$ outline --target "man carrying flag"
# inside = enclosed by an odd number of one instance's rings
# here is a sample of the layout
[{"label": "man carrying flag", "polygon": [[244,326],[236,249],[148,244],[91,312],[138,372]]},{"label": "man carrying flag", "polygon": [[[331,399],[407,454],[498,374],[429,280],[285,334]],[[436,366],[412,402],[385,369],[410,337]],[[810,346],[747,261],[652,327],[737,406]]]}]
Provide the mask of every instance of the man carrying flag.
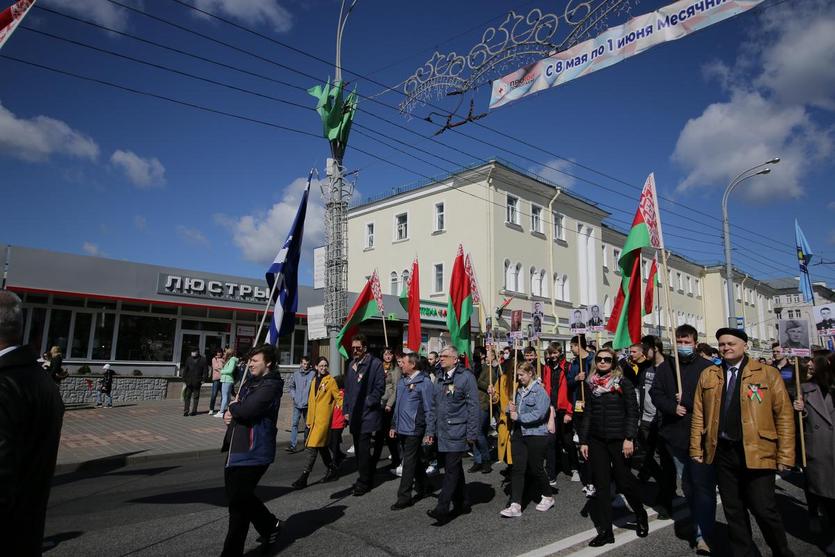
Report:
[{"label": "man carrying flag", "polygon": [[343,413],[352,435],[357,461],[358,477],[353,487],[353,496],[362,496],[369,492],[372,487],[376,462],[372,457],[372,438],[382,429],[382,411],[381,400],[385,390],[385,376],[382,361],[368,353],[367,337],[358,333],[360,323],[379,314],[379,306],[374,293],[379,287],[379,281],[375,270],[356,300],[342,329],[337,336],[337,343],[341,355],[347,359],[349,347],[353,356],[346,373]]}]

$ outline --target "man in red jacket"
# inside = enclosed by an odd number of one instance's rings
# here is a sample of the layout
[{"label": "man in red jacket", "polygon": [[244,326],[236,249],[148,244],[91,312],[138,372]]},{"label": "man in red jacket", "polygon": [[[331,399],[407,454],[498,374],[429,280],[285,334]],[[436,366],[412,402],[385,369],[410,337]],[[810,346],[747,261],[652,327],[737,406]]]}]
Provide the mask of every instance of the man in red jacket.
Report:
[{"label": "man in red jacket", "polygon": [[[556,480],[559,470],[568,471],[571,466],[576,470],[578,466],[576,448],[573,442],[573,429],[571,425],[573,406],[569,398],[565,370],[566,364],[560,344],[552,343],[546,351],[546,359],[542,375],[543,384],[550,398],[551,404],[556,413],[555,418],[556,432],[551,437],[546,455],[546,468],[552,487],[556,485]],[[568,457],[563,457],[564,450]]]}]

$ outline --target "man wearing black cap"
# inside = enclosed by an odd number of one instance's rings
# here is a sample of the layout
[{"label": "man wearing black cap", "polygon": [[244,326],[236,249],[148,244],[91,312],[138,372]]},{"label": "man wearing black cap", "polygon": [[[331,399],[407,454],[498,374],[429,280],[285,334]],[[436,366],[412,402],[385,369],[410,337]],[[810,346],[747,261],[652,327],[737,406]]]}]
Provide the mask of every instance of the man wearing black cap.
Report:
[{"label": "man wearing black cap", "polygon": [[696,463],[715,464],[719,490],[728,524],[730,543],[733,555],[752,555],[754,551],[748,510],[753,514],[774,556],[792,556],[774,496],[776,470],[783,471],[794,466],[795,435],[791,403],[780,375],[776,369],[749,358],[745,353],[748,337],[743,330],[724,328],[717,331],[716,336],[723,360],[721,364],[710,366],[701,373],[694,399],[690,437],[690,455]]}]

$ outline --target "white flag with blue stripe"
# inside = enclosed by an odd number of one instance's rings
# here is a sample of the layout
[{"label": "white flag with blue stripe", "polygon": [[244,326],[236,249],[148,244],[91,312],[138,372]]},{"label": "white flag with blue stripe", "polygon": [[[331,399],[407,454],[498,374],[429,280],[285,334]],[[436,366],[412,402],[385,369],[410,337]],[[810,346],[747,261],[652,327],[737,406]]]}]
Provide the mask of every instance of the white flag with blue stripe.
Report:
[{"label": "white flag with blue stripe", "polygon": [[284,244],[266,273],[266,278],[274,305],[273,317],[270,323],[267,341],[271,344],[276,344],[279,338],[291,333],[295,327],[295,318],[298,305],[298,275],[303,236],[305,218],[311,182],[314,170],[310,171],[306,188],[302,196],[299,208]]}]

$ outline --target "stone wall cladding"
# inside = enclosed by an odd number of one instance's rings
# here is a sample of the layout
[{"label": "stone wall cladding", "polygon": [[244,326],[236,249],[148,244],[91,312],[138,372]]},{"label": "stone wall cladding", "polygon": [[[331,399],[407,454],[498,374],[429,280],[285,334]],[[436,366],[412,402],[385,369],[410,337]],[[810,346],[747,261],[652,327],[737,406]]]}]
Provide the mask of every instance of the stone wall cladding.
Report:
[{"label": "stone wall cladding", "polygon": [[[169,380],[162,377],[124,377],[116,376],[113,383],[112,394],[114,402],[122,402],[148,400],[161,400],[166,398]],[[68,376],[60,383],[60,392],[65,403],[72,404],[95,403],[95,397],[101,376],[92,375]]]}]

